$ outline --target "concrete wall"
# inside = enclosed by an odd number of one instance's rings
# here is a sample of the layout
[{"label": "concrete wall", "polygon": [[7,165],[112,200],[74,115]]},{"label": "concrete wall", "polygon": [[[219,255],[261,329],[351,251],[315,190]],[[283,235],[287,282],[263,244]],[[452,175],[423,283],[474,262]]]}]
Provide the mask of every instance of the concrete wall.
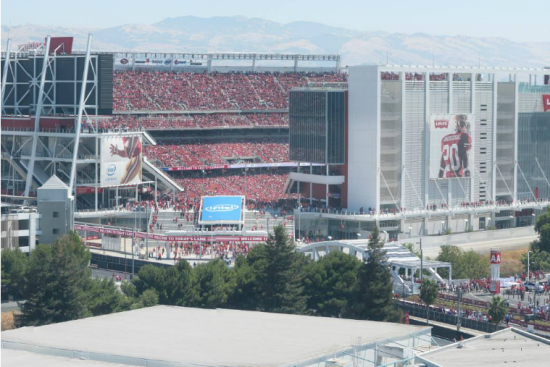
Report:
[{"label": "concrete wall", "polygon": [[[495,230],[490,230],[474,232],[437,236],[426,236],[422,237],[422,244],[424,249],[437,248],[446,245],[456,245],[488,241],[494,241],[525,237],[537,235],[535,234],[534,227],[531,226],[527,227],[523,227]],[[411,238],[402,238],[397,242],[400,243],[418,242],[421,237],[413,237]]]},{"label": "concrete wall", "polygon": [[[42,216],[40,224],[42,231],[40,238],[40,244],[52,244],[60,236],[66,233],[70,228],[72,221],[68,212],[65,201],[38,201],[38,210]],[[54,218],[54,212],[58,214]]]}]

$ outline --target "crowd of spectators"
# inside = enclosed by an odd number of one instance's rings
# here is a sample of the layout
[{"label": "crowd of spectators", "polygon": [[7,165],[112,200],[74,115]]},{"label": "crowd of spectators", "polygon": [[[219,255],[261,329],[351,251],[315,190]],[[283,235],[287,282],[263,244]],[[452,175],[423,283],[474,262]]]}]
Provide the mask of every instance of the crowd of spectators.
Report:
[{"label": "crowd of spectators", "polygon": [[[382,72],[381,75],[381,80],[388,81],[400,81],[400,74],[392,72]],[[424,78],[422,73],[405,73],[405,79],[408,81],[422,81]],[[434,73],[430,73],[430,81],[447,81],[447,74],[443,73],[438,74]]]},{"label": "crowd of spectators", "polygon": [[220,165],[245,159],[268,163],[288,162],[289,158],[288,145],[287,139],[279,138],[271,138],[251,139],[233,139],[229,141],[221,142],[199,141],[195,140],[189,141],[175,141],[170,144],[151,146],[146,146],[144,152],[147,157],[162,167],[174,167],[179,166],[183,167],[209,165]]},{"label": "crowd of spectators", "polygon": [[184,129],[221,128],[244,127],[288,127],[288,115],[283,113],[250,113],[246,114],[226,113],[219,114],[204,114],[169,116],[145,116],[141,117],[128,115],[117,115],[110,118],[103,118],[99,120],[98,128],[106,130],[151,130]]},{"label": "crowd of spectators", "polygon": [[205,178],[201,172],[197,172],[192,174],[185,173],[184,177],[177,178],[177,174],[173,176],[178,183],[185,189],[184,197],[180,200],[193,200],[202,196],[229,195],[246,195],[248,208],[251,209],[281,208],[286,210],[290,210],[295,206],[296,200],[296,194],[289,195],[283,193],[284,185],[288,177],[288,169],[261,169],[248,170],[246,177],[240,169],[234,169],[225,171],[212,171]]},{"label": "crowd of spectators", "polygon": [[307,86],[309,82],[345,82],[348,74],[311,73],[204,73],[145,71],[114,71],[113,102],[115,111],[152,110],[249,110],[288,109],[288,91],[292,88]]}]

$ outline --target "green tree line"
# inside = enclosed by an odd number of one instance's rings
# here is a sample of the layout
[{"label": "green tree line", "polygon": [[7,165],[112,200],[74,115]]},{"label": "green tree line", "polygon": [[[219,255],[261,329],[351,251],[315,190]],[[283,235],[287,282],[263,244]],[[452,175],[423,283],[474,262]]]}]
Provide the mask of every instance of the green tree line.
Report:
[{"label": "green tree line", "polygon": [[100,280],[92,278],[88,266],[91,256],[76,233],[63,236],[53,245],[39,245],[28,257],[17,250],[3,250],[2,255],[2,283],[17,289],[21,298],[26,300],[21,305],[21,315],[16,319],[19,326],[48,324],[161,304],[190,307],[234,309],[383,321],[400,321],[400,312],[394,309],[392,298],[392,285],[389,269],[384,262],[386,254],[376,228],[373,232],[368,247],[368,259],[362,262],[353,256],[336,250],[316,261],[295,250],[295,244],[282,226],[277,226],[265,244],[258,244],[251,249],[247,257],[237,257],[234,268],[228,268],[222,260],[215,260],[192,268],[186,260],[172,267],[144,266],[132,281],[123,283],[119,291],[112,279]]}]

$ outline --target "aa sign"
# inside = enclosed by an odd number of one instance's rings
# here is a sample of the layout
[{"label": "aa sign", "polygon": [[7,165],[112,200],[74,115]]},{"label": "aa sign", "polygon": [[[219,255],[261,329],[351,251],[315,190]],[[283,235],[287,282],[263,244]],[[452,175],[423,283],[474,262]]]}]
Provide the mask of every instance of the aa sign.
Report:
[{"label": "aa sign", "polygon": [[500,264],[501,262],[501,256],[500,252],[496,253],[491,253],[490,259],[490,263],[493,264]]}]

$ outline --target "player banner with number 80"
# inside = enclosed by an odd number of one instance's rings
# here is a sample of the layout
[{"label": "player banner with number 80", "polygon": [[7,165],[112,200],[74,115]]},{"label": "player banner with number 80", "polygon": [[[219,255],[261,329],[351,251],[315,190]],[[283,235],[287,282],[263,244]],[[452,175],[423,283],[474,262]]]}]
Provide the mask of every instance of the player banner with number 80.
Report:
[{"label": "player banner with number 80", "polygon": [[473,167],[473,160],[471,156],[473,139],[472,138],[472,127],[474,124],[474,115],[470,114],[447,114],[443,115],[434,115],[430,116],[429,140],[429,179],[447,179],[471,176],[471,164]]}]

